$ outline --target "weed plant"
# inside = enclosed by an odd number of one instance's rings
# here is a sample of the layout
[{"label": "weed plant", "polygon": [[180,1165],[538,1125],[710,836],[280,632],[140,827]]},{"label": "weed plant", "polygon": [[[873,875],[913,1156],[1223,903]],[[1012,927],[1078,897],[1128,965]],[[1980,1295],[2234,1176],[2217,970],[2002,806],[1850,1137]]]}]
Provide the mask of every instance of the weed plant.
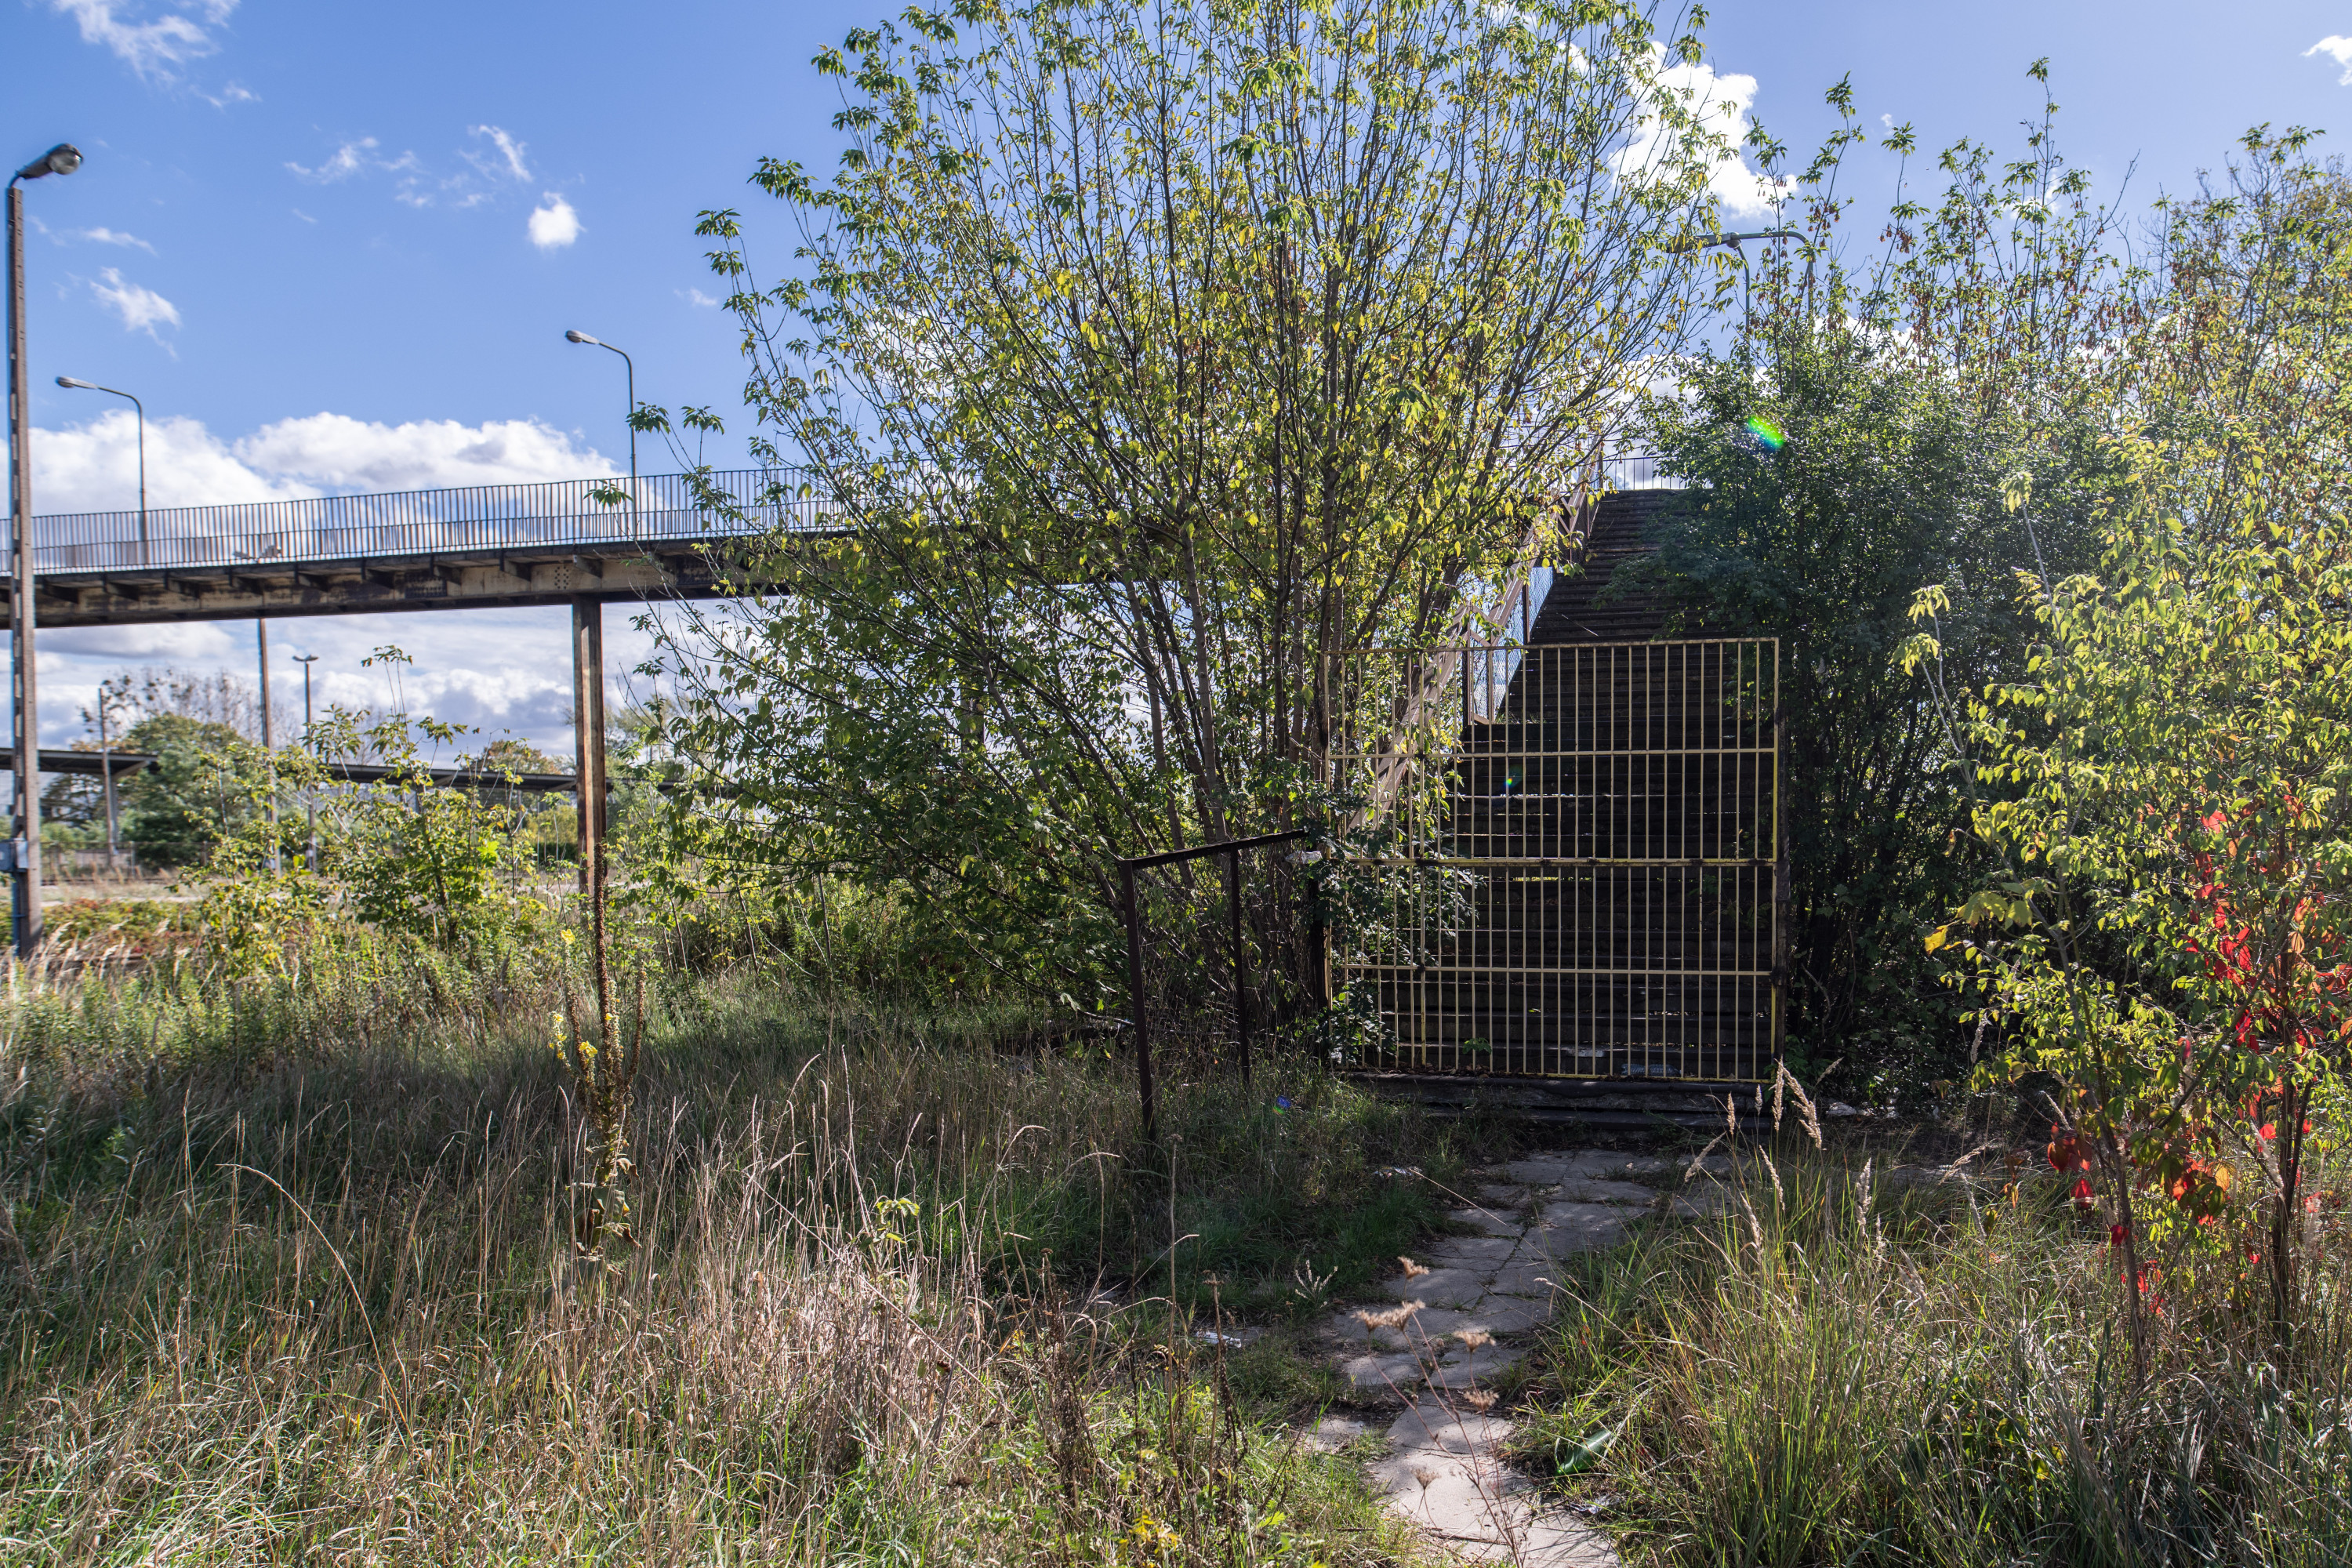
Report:
[{"label": "weed plant", "polygon": [[2343,1564],[2352,1558],[2352,1237],[2323,1226],[2315,1243],[2306,1331],[2284,1372],[2264,1340],[2262,1279],[2252,1268],[2180,1269],[2162,1282],[2149,1371],[2132,1375],[2113,1250],[2075,1215],[2057,1180],[1975,1190],[1953,1184],[1872,1196],[1861,1163],[1811,1154],[1748,1157],[1738,1201],[1715,1224],[1654,1231],[1636,1244],[1570,1266],[1564,1310],[1549,1331],[1548,1380],[1558,1396],[1521,1433],[1523,1457],[1607,1505],[1632,1558],[1674,1564],[2079,1564],[2107,1568]]},{"label": "weed plant", "polygon": [[12,1089],[1,1122],[0,1558],[45,1562],[749,1562],[1400,1563],[1412,1551],[1348,1460],[1307,1452],[1291,1434],[1300,1380],[1202,1343],[1216,1300],[1274,1317],[1305,1310],[1423,1232],[1426,1185],[1373,1174],[1381,1163],[1447,1170],[1451,1146],[1410,1113],[1372,1104],[1297,1062],[1262,1068],[1258,1095],[1177,1076],[1161,1154],[1140,1146],[1126,1066],[1081,1050],[1004,1055],[993,1042],[1030,1033],[1015,1014],[882,1012],[789,994],[761,974],[659,977],[635,1138],[636,1247],[614,1269],[578,1268],[585,1152],[548,1034],[562,976],[544,967],[473,970],[422,948],[382,946],[320,961],[298,981],[230,984],[188,970],[18,990],[5,1005]]}]

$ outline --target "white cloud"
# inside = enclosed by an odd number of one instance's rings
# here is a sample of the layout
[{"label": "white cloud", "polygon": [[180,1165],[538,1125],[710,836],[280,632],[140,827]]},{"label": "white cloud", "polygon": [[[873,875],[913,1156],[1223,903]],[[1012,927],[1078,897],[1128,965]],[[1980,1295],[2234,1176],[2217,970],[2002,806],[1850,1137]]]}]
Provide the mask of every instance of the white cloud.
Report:
[{"label": "white cloud", "polygon": [[720,300],[705,294],[697,288],[689,287],[680,292],[680,296],[692,305],[707,308],[716,308],[723,304]]},{"label": "white cloud", "polygon": [[503,163],[502,172],[499,163],[471,153],[467,153],[467,159],[487,175],[496,177],[501,173],[518,182],[529,181],[530,174],[523,156],[527,147],[499,127],[486,124],[471,127],[471,135],[490,138]]},{"label": "white cloud", "polygon": [[[117,405],[87,423],[58,430],[36,427],[33,432],[35,514],[125,509],[136,506],[138,490],[138,428],[133,410]],[[150,506],[163,507],[289,500],[320,493],[312,485],[261,472],[245,463],[194,418],[166,416],[149,420],[146,434]]]},{"label": "white cloud", "polygon": [[335,153],[316,168],[308,168],[289,160],[284,166],[302,179],[320,184],[336,183],[358,174],[378,162],[370,156],[379,144],[373,136],[343,142]]},{"label": "white cloud", "polygon": [[226,86],[218,95],[202,94],[214,108],[222,109],[235,103],[260,102],[258,95],[239,84],[232,82]]},{"label": "white cloud", "polygon": [[68,232],[68,237],[126,247],[138,247],[154,255],[156,249],[151,243],[132,235],[103,226],[95,227]]},{"label": "white cloud", "polygon": [[542,204],[531,213],[528,221],[528,234],[532,244],[544,250],[568,247],[576,241],[583,229],[576,212],[562,195],[552,193],[543,194]]},{"label": "white cloud", "polygon": [[[194,419],[172,416],[149,420],[146,437],[150,505],[156,508],[291,500],[333,491],[406,489],[616,475],[619,470],[595,450],[536,420],[487,421],[476,426],[451,421],[419,421],[390,426],[322,413],[278,422],[234,442],[225,442]],[[128,509],[137,504],[137,427],[131,409],[117,407],[80,426],[33,431],[37,513]]]},{"label": "white cloud", "polygon": [[2352,86],[2352,37],[2330,36],[2321,40],[2305,52],[2304,58],[2325,54],[2332,58],[2338,66],[2344,68],[2344,73],[2339,79],[2339,85]]},{"label": "white cloud", "polygon": [[116,268],[102,268],[100,279],[89,282],[89,289],[100,303],[120,315],[127,331],[143,331],[159,344],[163,342],[156,330],[159,325],[180,326],[181,320],[178,310],[169,300],[147,288],[124,280]]},{"label": "white cloud", "polygon": [[[1721,138],[1724,150],[1708,176],[1708,190],[1726,211],[1734,216],[1753,216],[1771,210],[1775,183],[1748,170],[1738,150],[1750,129],[1749,112],[1758,93],[1757,79],[1742,73],[1718,73],[1710,64],[1664,63],[1664,50],[1654,44],[1654,79],[1659,94],[1673,93],[1710,131]],[[1645,118],[1616,161],[1620,175],[1640,177],[1666,152],[1668,132],[1659,116]]]},{"label": "white cloud", "polygon": [[122,0],[50,0],[50,10],[75,19],[84,42],[107,47],[143,79],[171,79],[176,67],[217,51],[218,44],[206,29],[226,24],[238,0],[181,0],[169,10],[150,19],[140,19],[141,5]]},{"label": "white cloud", "polygon": [[365,422],[329,412],[270,424],[234,445],[237,459],[264,474],[309,480],[334,489],[393,490],[608,476],[616,470],[593,450],[576,447],[569,436],[536,420],[488,421],[475,426],[450,421],[415,421],[394,426]]}]

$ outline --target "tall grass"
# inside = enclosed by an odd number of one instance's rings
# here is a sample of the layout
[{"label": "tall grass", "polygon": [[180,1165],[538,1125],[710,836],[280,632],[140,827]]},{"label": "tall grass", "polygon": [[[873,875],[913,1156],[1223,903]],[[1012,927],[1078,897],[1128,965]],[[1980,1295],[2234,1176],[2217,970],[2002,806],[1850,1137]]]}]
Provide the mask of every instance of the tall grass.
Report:
[{"label": "tall grass", "polygon": [[2352,1260],[2340,1230],[2316,1240],[2309,1332],[2284,1377],[2262,1341],[2260,1304],[2223,1268],[2168,1282],[2149,1373],[2136,1378],[2117,1319],[2119,1286],[2104,1237],[2086,1235],[2058,1192],[2027,1184],[2013,1205],[1998,1193],[1870,1198],[1856,1169],[1830,1160],[1780,1157],[1777,1191],[1758,1164],[1720,1226],[1655,1234],[1643,1245],[1583,1264],[1549,1343],[1555,1387],[1572,1392],[1534,1426],[1528,1447],[1540,1468],[1572,1457],[1593,1432],[1619,1431],[1592,1488],[1613,1494],[1629,1553],[1675,1564],[2296,1564],[2352,1563]]},{"label": "tall grass", "polygon": [[1301,1257],[1326,1286],[1346,1246],[1406,1246],[1428,1218],[1413,1187],[1373,1181],[1367,1162],[1450,1158],[1438,1133],[1291,1064],[1256,1098],[1212,1082],[1181,1086],[1167,1102],[1174,1164],[1139,1146],[1123,1065],[1077,1052],[1002,1055],[990,1043],[1019,1018],[877,1013],[793,996],[750,974],[665,984],[635,1146],[639,1245],[622,1269],[582,1271],[582,1153],[548,1035],[551,981],[409,958],[287,985],[232,988],[164,977],[17,994],[5,1010],[13,1089],[0,1123],[9,1235],[0,1237],[0,1556],[37,1562],[848,1562],[1397,1563],[1412,1551],[1348,1463],[1303,1450],[1277,1405],[1296,1379],[1203,1346],[1168,1300],[1297,1305]]}]

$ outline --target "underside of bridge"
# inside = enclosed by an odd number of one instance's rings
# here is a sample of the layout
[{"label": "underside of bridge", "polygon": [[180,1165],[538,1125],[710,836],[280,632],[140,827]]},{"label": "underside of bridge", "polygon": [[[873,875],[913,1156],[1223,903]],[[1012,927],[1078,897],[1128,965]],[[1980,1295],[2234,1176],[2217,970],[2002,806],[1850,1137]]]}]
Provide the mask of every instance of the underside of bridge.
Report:
[{"label": "underside of bridge", "polygon": [[562,605],[583,596],[604,602],[719,597],[744,592],[751,584],[740,566],[712,547],[665,541],[658,545],[626,542],[569,544],[562,547],[137,569],[61,571],[38,575],[37,625],[44,629],[212,620]]}]

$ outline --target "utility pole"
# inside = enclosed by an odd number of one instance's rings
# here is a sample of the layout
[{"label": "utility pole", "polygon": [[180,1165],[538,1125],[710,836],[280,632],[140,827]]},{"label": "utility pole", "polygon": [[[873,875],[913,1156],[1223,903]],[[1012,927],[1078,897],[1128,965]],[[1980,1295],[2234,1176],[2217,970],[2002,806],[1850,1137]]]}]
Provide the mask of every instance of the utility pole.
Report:
[{"label": "utility pole", "polygon": [[269,836],[269,868],[274,877],[282,869],[278,830],[278,809],[267,626],[266,617],[256,617],[258,653],[260,726],[265,759],[268,796],[268,817]]},{"label": "utility pole", "polygon": [[[303,667],[305,714],[304,744],[316,751],[313,734],[311,667],[319,658],[314,654],[299,654],[291,657]],[[318,865],[314,793],[306,792],[307,842],[306,867],[313,875],[317,872]]]},{"label": "utility pole", "polygon": [[38,944],[42,918],[41,900],[37,674],[34,642],[36,590],[32,533],[29,387],[26,342],[23,182],[52,174],[69,175],[82,164],[82,155],[71,143],[60,143],[18,170],[8,180],[5,195],[8,395],[14,556],[10,613],[15,679],[14,772],[16,799],[12,908],[14,944],[17,958],[29,959]]},{"label": "utility pole", "polygon": [[102,681],[99,689],[98,712],[103,776],[104,805],[106,816],[108,864],[110,875],[120,876],[118,824],[115,780],[111,764],[110,723],[110,694],[108,685]]}]

